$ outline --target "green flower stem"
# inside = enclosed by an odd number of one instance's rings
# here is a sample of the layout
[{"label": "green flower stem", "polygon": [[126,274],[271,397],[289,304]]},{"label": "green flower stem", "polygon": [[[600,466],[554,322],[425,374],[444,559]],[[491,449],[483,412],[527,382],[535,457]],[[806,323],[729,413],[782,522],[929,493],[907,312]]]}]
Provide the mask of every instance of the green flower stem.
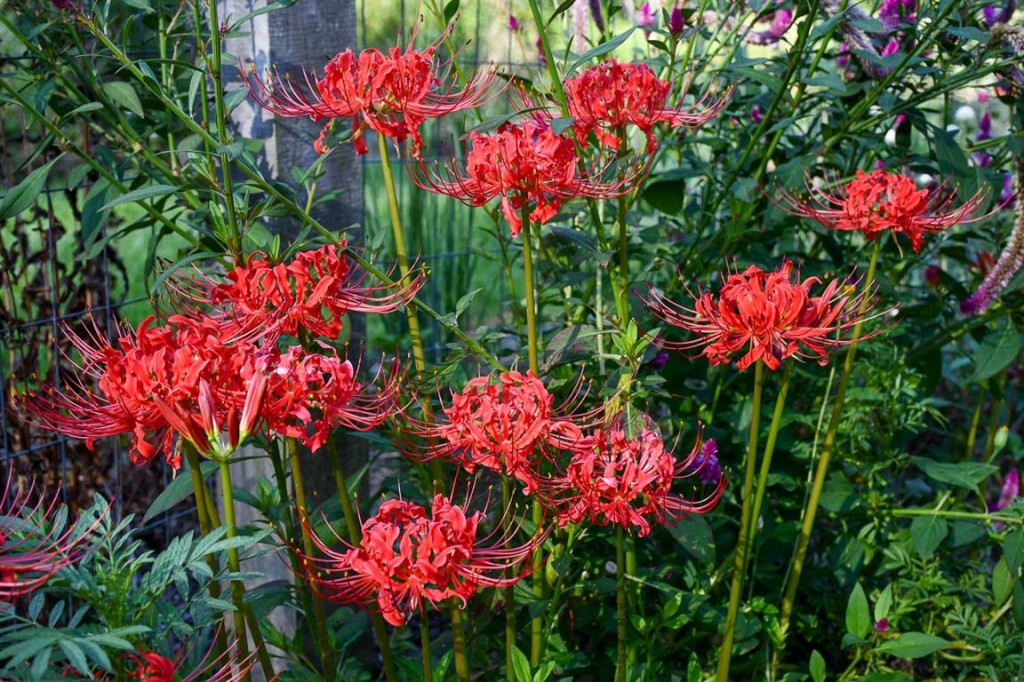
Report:
[{"label": "green flower stem", "polygon": [[[210,519],[207,513],[206,500],[208,491],[201,470],[201,462],[197,452],[191,444],[186,442],[183,446],[183,451],[188,462],[196,501],[196,507],[201,536],[205,538],[211,530]],[[213,654],[215,658],[227,650],[227,637],[224,628],[217,628],[215,647]],[[210,597],[215,600],[219,600],[221,596],[220,584],[215,580],[211,580],[208,586]],[[216,575],[218,567],[215,556],[207,555],[206,560],[212,575]]]},{"label": "green flower stem", "polygon": [[[361,530],[350,493],[334,438],[327,438],[327,450],[331,463],[350,543],[352,545],[358,547],[361,541]],[[398,682],[398,675],[391,648],[390,640],[386,625],[381,614],[370,610],[369,615],[380,650],[385,676],[389,682]]]},{"label": "green flower stem", "polygon": [[[401,218],[401,214],[394,177],[390,160],[386,137],[378,133],[378,145],[382,166],[400,275],[403,279],[408,277],[410,271],[408,252]],[[425,376],[426,370],[426,362],[417,310],[412,306],[406,306],[406,311],[415,369],[421,382]],[[434,457],[430,462],[431,482],[435,492],[444,492],[444,478],[440,460]],[[424,417],[427,422],[433,422],[432,405],[428,399],[423,404]]]},{"label": "green flower stem", "polygon": [[421,643],[421,654],[423,677],[424,682],[431,682],[433,679],[433,673],[431,651],[431,640],[429,632],[429,624],[425,607],[421,605],[419,626]]},{"label": "green flower stem", "polygon": [[624,531],[621,526],[617,526],[616,531],[616,599],[617,647],[616,682],[626,682],[627,676],[627,615],[626,592],[625,547]]},{"label": "green flower stem", "polygon": [[982,409],[986,396],[986,392],[983,387],[979,387],[978,395],[972,417],[964,454],[964,460],[968,462],[973,461],[973,455]]},{"label": "green flower stem", "polygon": [[729,664],[732,658],[732,642],[736,635],[736,618],[739,611],[739,599],[743,589],[743,573],[746,567],[746,554],[750,548],[750,539],[752,535],[751,497],[754,487],[754,476],[758,455],[758,431],[761,421],[761,394],[764,388],[764,364],[760,359],[754,367],[754,405],[751,411],[751,432],[750,443],[746,452],[746,467],[743,479],[743,499],[739,522],[739,536],[736,541],[736,559],[733,565],[732,586],[729,591],[729,609],[725,624],[725,638],[719,653],[718,666],[718,682],[727,682],[729,678]]},{"label": "green flower stem", "polygon": [[[288,439],[289,461],[290,465],[295,503],[298,511],[304,552],[306,556],[312,558],[315,552],[308,521],[308,513],[302,473],[298,442],[294,439]],[[312,603],[313,611],[313,625],[319,648],[326,682],[332,682],[335,678],[336,664],[333,651],[330,645],[326,625],[326,618],[322,601],[314,598]]]},{"label": "green flower stem", "polygon": [[452,622],[453,640],[453,648],[456,676],[459,682],[469,682],[470,678],[470,673],[466,648],[467,644],[463,622],[463,615],[458,601],[453,598],[450,602],[450,610]]},{"label": "green flower stem", "polygon": [[[785,648],[790,620],[821,494],[828,471],[832,451],[842,412],[862,326],[861,321],[870,303],[870,298],[865,295],[858,312],[858,320],[853,328],[828,427],[809,496],[804,510],[802,526],[792,558],[779,619],[779,645],[773,654],[771,665],[771,679],[775,679]],[[867,273],[864,283],[864,292],[869,291],[873,283],[882,240],[876,240],[873,248]]]},{"label": "green flower stem", "polygon": [[756,462],[761,403],[764,380],[763,362],[757,361],[755,365],[754,386],[749,441],[742,498],[741,523],[737,543],[724,640],[720,650],[717,678],[718,682],[727,682],[729,678],[729,671],[740,600],[742,592],[752,522],[751,515],[752,494]]},{"label": "green flower stem", "polygon": [[983,453],[983,460],[990,463],[994,450],[994,442],[999,427],[1002,405],[1006,392],[1005,391],[1008,373],[1006,367],[1001,371],[997,386],[998,387],[993,396],[993,402],[986,436],[986,440]]},{"label": "green flower stem", "polygon": [[[241,581],[233,578],[231,582],[232,601],[235,607],[233,618],[236,641],[235,645],[239,652],[239,659],[244,661],[248,656],[248,646],[244,613],[244,587]],[[227,531],[226,538],[236,538],[236,529],[233,494],[229,462],[226,458],[219,461],[220,475],[224,505],[224,514]],[[228,562],[229,570],[235,574],[240,573],[240,562],[237,547],[229,547],[228,552]],[[245,672],[242,678],[243,682],[251,682],[251,673]]]},{"label": "green flower stem", "polygon": [[[555,625],[562,589],[567,571],[558,571],[551,593],[552,597],[548,603],[548,616],[541,652],[541,658],[546,650],[551,634]],[[564,552],[561,556],[567,558],[571,557],[576,540],[579,527],[574,524],[569,524],[568,529]]]},{"label": "green flower stem", "polygon": [[[538,342],[536,315],[535,284],[532,253],[532,232],[528,205],[524,203],[522,209],[522,231],[524,262],[529,367],[533,374],[539,377]],[[539,613],[531,621],[531,652],[530,661],[532,666],[539,666],[543,634],[543,616]],[[544,595],[543,549],[539,547],[533,551],[532,562],[533,575],[532,580],[533,594],[540,601]],[[538,528],[543,522],[543,511],[539,502],[535,500],[532,507],[532,518]]]},{"label": "green flower stem", "polygon": [[629,304],[628,300],[629,280],[627,209],[628,198],[624,195],[618,198],[618,223],[619,231],[618,235],[619,267],[619,285],[616,300],[617,309],[623,329],[629,319]]},{"label": "green flower stem", "polygon": [[[508,587],[503,590],[505,605],[505,613],[506,617],[505,630],[506,676],[508,682],[516,682],[513,650],[516,646],[516,615],[515,610],[514,587]],[[511,485],[508,475],[503,474],[501,478],[502,482],[502,507],[505,512],[503,516],[503,523],[507,532],[511,522],[507,511],[510,507],[511,501]]]},{"label": "green flower stem", "polygon": [[[638,566],[635,539],[630,535],[626,540],[626,544],[624,549],[625,567],[623,579],[627,576],[635,577],[638,573]],[[630,613],[636,612],[640,605],[639,594],[640,582],[632,582],[626,592],[626,606]],[[627,641],[627,661],[630,666],[635,665],[638,660],[638,654],[635,642]]]},{"label": "green flower stem", "polygon": [[761,459],[761,466],[755,490],[755,496],[751,516],[750,536],[747,543],[752,543],[757,529],[767,485],[767,480],[775,445],[780,427],[794,363],[792,359],[786,361],[776,401],[765,447]]}]

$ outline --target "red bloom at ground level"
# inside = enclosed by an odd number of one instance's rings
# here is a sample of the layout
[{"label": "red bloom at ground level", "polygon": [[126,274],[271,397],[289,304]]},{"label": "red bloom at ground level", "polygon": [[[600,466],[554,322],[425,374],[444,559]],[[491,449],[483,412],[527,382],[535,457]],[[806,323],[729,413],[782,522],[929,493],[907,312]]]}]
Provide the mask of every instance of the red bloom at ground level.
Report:
[{"label": "red bloom at ground level", "polygon": [[[367,127],[400,143],[411,137],[413,156],[419,158],[422,146],[419,128],[426,120],[481,106],[500,93],[493,70],[475,74],[462,90],[455,90],[451,61],[438,63],[437,51],[450,32],[450,28],[423,51],[393,47],[387,55],[374,48],[361,51],[357,57],[351,49],[333,57],[324,68],[323,77],[318,79],[314,73],[305,75],[305,88],[298,88],[287,79],[269,78],[264,82],[250,69],[246,76],[246,85],[259,104],[276,115],[286,117],[308,117],[315,121],[330,120],[314,146],[320,154],[326,152],[324,138],[334,118],[352,118],[352,138],[358,155],[368,152],[363,133]],[[415,32],[409,43],[415,42]]]},{"label": "red bloom at ground level", "polygon": [[[376,604],[386,621],[396,626],[404,624],[409,616],[423,609],[423,602],[438,603],[454,597],[464,604],[480,587],[509,587],[524,576],[528,557],[546,539],[547,531],[539,533],[524,545],[513,546],[511,542],[519,527],[518,521],[500,525],[507,528],[500,536],[493,534],[481,541],[476,538],[485,513],[470,513],[440,494],[434,496],[431,509],[403,500],[387,500],[375,516],[362,524],[362,540],[357,548],[345,543],[348,551],[338,552],[313,536],[323,555],[319,558],[304,557],[309,582],[324,598],[337,603]],[[521,568],[519,575],[508,575]]]},{"label": "red bloom at ground level", "polygon": [[[578,139],[584,142],[592,131],[600,143],[613,149],[618,149],[629,124],[636,125],[646,136],[648,153],[653,151],[659,146],[652,130],[657,123],[665,123],[673,127],[698,128],[725,108],[729,95],[713,101],[710,91],[703,93],[692,106],[667,107],[666,101],[672,90],[672,82],[659,79],[652,69],[645,64],[622,64],[613,59],[609,59],[564,82],[570,112]],[[692,74],[683,84],[681,92],[685,93],[689,87]]]},{"label": "red bloom at ground level", "polygon": [[425,438],[431,443],[424,450],[411,446],[405,449],[410,456],[420,459],[442,457],[453,460],[472,474],[478,466],[511,476],[523,483],[528,493],[536,492],[541,475],[541,465],[552,449],[572,447],[582,438],[581,423],[592,417],[591,413],[568,415],[573,398],[559,408],[554,408],[554,397],[532,372],[509,371],[496,376],[481,376],[468,382],[461,393],[452,393],[450,406],[442,408],[447,422],[411,424],[409,433]]},{"label": "red bloom at ground level", "polygon": [[[126,661],[123,679],[145,682],[236,682],[246,677],[255,664],[255,652],[243,660],[237,660],[231,647],[219,657],[212,659],[212,649],[206,653],[202,660],[197,662],[188,660],[191,644],[179,650],[176,659],[172,660],[154,652],[145,650],[122,654],[122,660]],[[98,671],[89,679],[113,682],[114,676]],[[80,675],[68,665],[63,672],[63,678],[73,677],[81,679]]]},{"label": "red bloom at ground level", "polygon": [[530,220],[542,224],[552,220],[565,201],[575,198],[612,198],[628,193],[648,173],[650,161],[625,165],[616,171],[616,178],[604,180],[603,176],[610,173],[610,163],[599,163],[581,173],[574,142],[569,138],[554,133],[550,126],[530,120],[519,124],[504,123],[493,133],[472,132],[470,136],[472,147],[468,155],[464,172],[450,165],[438,174],[431,174],[422,162],[410,167],[410,173],[417,184],[424,189],[455,197],[471,206],[482,206],[500,195],[503,214],[511,227],[513,238],[522,230],[521,208],[531,203]]},{"label": "red bloom at ground level", "polygon": [[587,442],[587,447],[578,449],[570,462],[565,477],[553,486],[550,503],[557,511],[559,526],[585,521],[598,525],[617,525],[627,530],[635,528],[641,538],[650,533],[653,524],[670,522],[683,513],[705,513],[715,506],[725,488],[725,478],[719,475],[712,492],[697,500],[690,500],[671,491],[674,482],[699,475],[704,465],[698,461],[702,445],[700,437],[688,456],[680,461],[667,449],[658,434],[646,427],[640,428],[635,436],[629,436],[623,426],[619,425],[598,430]]},{"label": "red bloom at ground level", "polygon": [[853,296],[839,280],[830,282],[819,296],[811,296],[811,287],[821,281],[813,277],[800,282],[792,282],[793,264],[787,261],[779,271],[766,272],[752,265],[742,273],[730,273],[717,298],[709,292],[702,293],[691,309],[660,296],[645,302],[655,315],[669,324],[688,330],[698,336],[694,340],[665,344],[683,350],[702,347],[702,354],[714,365],[726,363],[745,350],[736,365],[741,371],[760,359],[769,369],[778,370],[783,360],[791,356],[816,358],[822,366],[828,362],[828,351],[847,342],[841,334],[865,319],[872,294],[869,290]]},{"label": "red bloom at ground level", "polygon": [[918,188],[912,178],[882,170],[877,170],[869,174],[861,171],[837,193],[808,185],[814,203],[804,203],[790,195],[782,193],[782,207],[796,215],[813,218],[829,229],[861,232],[869,239],[874,239],[887,231],[906,236],[910,240],[914,251],[919,252],[923,246],[925,234],[941,232],[954,225],[978,220],[982,216],[974,217],[985,197],[980,191],[958,208],[952,209],[954,195],[945,188]]}]

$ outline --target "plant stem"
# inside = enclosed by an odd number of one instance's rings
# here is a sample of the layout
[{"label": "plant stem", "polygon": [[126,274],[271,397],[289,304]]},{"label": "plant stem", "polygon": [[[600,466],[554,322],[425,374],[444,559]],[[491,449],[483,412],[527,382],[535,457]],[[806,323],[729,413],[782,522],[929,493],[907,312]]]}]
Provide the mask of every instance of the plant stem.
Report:
[{"label": "plant stem", "polygon": [[619,240],[618,244],[619,258],[619,281],[618,294],[616,302],[621,326],[624,330],[629,318],[629,312],[628,291],[629,287],[628,256],[628,230],[626,221],[627,217],[627,198],[624,194],[618,198],[618,206]]},{"label": "plant stem", "polygon": [[[532,233],[528,207],[526,203],[522,206],[524,267],[529,367],[534,376],[539,376],[538,345],[536,318],[535,287],[532,253]],[[533,594],[539,600],[543,599],[544,593],[543,550],[540,546],[533,551],[532,562],[533,575],[532,580]],[[543,616],[538,613],[531,621],[531,650],[530,661],[532,666],[539,666],[541,645],[543,638]],[[539,502],[535,500],[532,507],[532,518],[538,528],[543,521],[543,511]]]},{"label": "plant stem", "polygon": [[[858,310],[858,319],[853,328],[828,427],[809,496],[804,510],[803,521],[791,563],[780,614],[779,627],[780,642],[771,660],[771,679],[775,678],[787,640],[789,624],[821,494],[827,473],[849,381],[862,328],[861,322],[871,299],[865,295]],[[882,240],[877,240],[874,245],[864,285],[864,292],[869,291],[873,283]]]},{"label": "plant stem", "polygon": [[[386,137],[378,133],[378,145],[382,166],[398,265],[400,274],[403,279],[407,278],[410,272],[408,251],[403,228],[396,186],[392,169]],[[412,306],[405,307],[409,328],[409,334],[412,347],[414,365],[418,376],[421,382],[426,375],[426,362],[417,310]],[[443,492],[443,476],[440,459],[434,458],[430,461],[431,482],[435,492]],[[433,422],[432,407],[430,400],[423,401],[424,418],[428,422]]]},{"label": "plant stem", "polygon": [[429,631],[429,625],[427,617],[426,608],[421,605],[419,626],[421,643],[421,655],[423,675],[424,682],[432,682],[433,678],[433,673],[431,653],[431,641]]},{"label": "plant stem", "polygon": [[[303,544],[303,549],[306,556],[312,558],[315,552],[308,522],[308,516],[298,443],[296,439],[289,439],[288,444],[289,459],[292,477],[294,500],[298,510]],[[326,625],[326,618],[322,601],[314,597],[312,601],[313,611],[313,623],[316,634],[326,681],[333,682],[337,666],[334,658],[333,651],[330,645]]]},{"label": "plant stem", "polygon": [[[236,645],[239,651],[239,659],[244,661],[248,656],[248,649],[244,613],[244,586],[240,580],[234,577],[231,581],[232,601],[235,607],[233,618],[236,641]],[[227,538],[234,538],[236,534],[233,493],[229,463],[227,459],[219,461],[220,475],[224,505],[224,512]],[[237,547],[228,548],[228,560],[229,570],[235,574],[240,573],[240,562]],[[248,671],[243,674],[242,682],[249,682],[252,678]]]},{"label": "plant stem", "polygon": [[[208,490],[201,471],[201,461],[195,449],[191,444],[186,442],[183,446],[183,450],[188,461],[196,503],[196,507],[201,536],[205,538],[209,533],[211,529],[210,519],[207,513],[206,501]],[[224,628],[217,628],[214,656],[218,656],[227,650],[227,637]],[[219,583],[215,580],[211,580],[208,587],[211,599],[220,600],[221,592]],[[208,555],[206,560],[212,575],[217,575],[217,561],[213,555]]]},{"label": "plant stem", "polygon": [[[505,603],[505,613],[506,617],[505,630],[506,676],[508,682],[516,682],[513,650],[516,646],[516,619],[514,593],[514,587],[508,587],[503,590]],[[510,507],[511,501],[511,485],[507,474],[502,474],[502,506],[505,511],[503,515],[503,523],[507,534],[511,521],[507,512]]]},{"label": "plant stem", "polygon": [[625,548],[624,531],[621,526],[616,527],[616,595],[617,609],[616,613],[617,631],[617,649],[616,682],[625,682],[627,678],[627,652],[626,648],[627,632],[626,577],[625,562]]},{"label": "plant stem", "polygon": [[969,462],[973,461],[973,455],[978,429],[980,422],[981,412],[984,402],[987,393],[984,388],[979,386],[978,395],[972,416],[970,429],[968,435],[966,444],[964,461]]},{"label": "plant stem", "polygon": [[[623,574],[623,580],[628,576],[636,576],[638,567],[637,562],[637,556],[634,538],[630,536],[626,539],[624,551],[625,564]],[[627,613],[636,613],[640,604],[639,595],[640,582],[629,584],[626,594],[626,601]],[[627,662],[631,667],[638,662],[638,654],[635,642],[627,640]]]},{"label": "plant stem", "polygon": [[466,640],[465,631],[463,625],[463,615],[458,602],[453,599],[450,603],[450,609],[452,622],[454,659],[456,671],[456,676],[460,682],[469,682],[470,678],[470,674],[467,654],[466,649]]},{"label": "plant stem", "polygon": [[[360,546],[361,540],[361,530],[337,449],[334,439],[329,437],[327,441],[327,449],[331,463],[350,543],[354,547]],[[385,676],[389,682],[398,682],[397,670],[391,649],[390,641],[386,625],[381,614],[371,611],[369,615],[381,654],[383,667]]]},{"label": "plant stem", "polygon": [[755,491],[755,497],[751,515],[750,537],[747,542],[752,542],[753,538],[756,533],[767,486],[767,479],[784,409],[794,363],[792,359],[786,361],[764,451],[762,455],[760,471]]},{"label": "plant stem", "polygon": [[742,592],[748,547],[751,530],[751,500],[756,462],[758,435],[762,392],[764,380],[763,363],[759,360],[755,365],[754,388],[749,440],[743,491],[741,518],[727,617],[725,637],[721,648],[717,673],[717,682],[727,682],[729,678],[729,670],[740,600]]}]

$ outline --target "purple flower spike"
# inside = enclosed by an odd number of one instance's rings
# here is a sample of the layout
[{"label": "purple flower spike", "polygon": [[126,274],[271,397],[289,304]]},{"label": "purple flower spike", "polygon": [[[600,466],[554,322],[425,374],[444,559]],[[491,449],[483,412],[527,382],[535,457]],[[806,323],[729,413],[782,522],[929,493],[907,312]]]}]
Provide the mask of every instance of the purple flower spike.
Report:
[{"label": "purple flower spike", "polygon": [[646,29],[655,26],[657,22],[657,16],[655,12],[652,8],[649,2],[644,2],[635,18],[635,22],[636,26]]},{"label": "purple flower spike", "polygon": [[520,29],[520,23],[514,15],[510,14],[508,20],[508,28],[513,32],[518,32]]},{"label": "purple flower spike", "polygon": [[718,452],[717,442],[713,439],[709,439],[705,442],[701,451],[693,461],[693,465],[698,473],[702,484],[707,485],[717,485],[721,479],[722,475],[722,470],[717,456]]},{"label": "purple flower spike", "polygon": [[[1009,239],[992,268],[988,273],[980,286],[971,296],[960,303],[960,311],[967,315],[980,314],[990,306],[1007,286],[1024,263],[1024,205],[1018,213]],[[1024,190],[1024,178],[1017,177],[1016,195],[1020,195]],[[1008,199],[1004,206],[1009,203]]]},{"label": "purple flower spike", "polygon": [[789,9],[782,9],[774,11],[770,16],[772,20],[768,30],[753,32],[748,35],[747,41],[752,44],[761,45],[774,45],[779,42],[793,23],[793,12]]},{"label": "purple flower spike", "polygon": [[678,5],[673,8],[670,14],[668,26],[668,30],[673,37],[678,37],[683,32],[685,25],[684,17],[681,9]]},{"label": "purple flower spike", "polygon": [[999,23],[1008,23],[1012,17],[1016,9],[1016,0],[1008,0],[1002,8],[998,9],[992,5],[987,5],[983,11],[985,23],[990,28]]}]

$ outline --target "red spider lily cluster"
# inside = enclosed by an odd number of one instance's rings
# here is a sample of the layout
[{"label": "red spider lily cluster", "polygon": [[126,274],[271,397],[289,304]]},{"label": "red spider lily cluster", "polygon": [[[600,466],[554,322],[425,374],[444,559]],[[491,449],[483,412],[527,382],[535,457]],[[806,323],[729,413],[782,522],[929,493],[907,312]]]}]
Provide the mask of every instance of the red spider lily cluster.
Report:
[{"label": "red spider lily cluster", "polygon": [[408,444],[405,451],[415,459],[445,458],[456,463],[471,474],[479,467],[507,475],[521,482],[529,494],[535,493],[540,485],[542,465],[556,450],[570,448],[583,439],[583,429],[596,415],[594,411],[571,414],[570,401],[558,408],[554,408],[554,397],[532,372],[509,371],[494,376],[482,376],[468,382],[461,393],[452,393],[451,404],[442,408],[445,419],[432,423],[410,423],[407,433],[427,441],[427,445]]},{"label": "red spider lily cluster", "polygon": [[[674,87],[670,81],[659,79],[652,69],[643,63],[625,64],[609,59],[564,82],[569,110],[573,118],[577,138],[584,142],[592,131],[601,144],[618,150],[631,124],[646,136],[648,153],[659,148],[653,129],[660,122],[673,127],[697,128],[720,113],[728,102],[728,94],[715,100],[710,90],[703,93],[693,105],[672,107],[665,103]],[[689,78],[682,86],[681,92],[688,92]]]},{"label": "red spider lily cluster", "polygon": [[646,303],[654,314],[669,324],[692,332],[696,336],[693,340],[665,344],[683,350],[701,347],[701,352],[713,365],[730,363],[736,355],[742,353],[736,364],[742,370],[761,360],[771,370],[779,369],[783,360],[792,356],[814,358],[822,365],[827,364],[829,351],[848,342],[842,335],[864,319],[873,296],[869,290],[852,295],[842,280],[832,280],[818,296],[811,295],[812,286],[822,283],[815,277],[793,282],[793,262],[785,262],[780,270],[767,272],[756,266],[751,266],[741,273],[730,273],[717,297],[710,292],[702,292],[691,309],[662,296],[654,296]]},{"label": "red spider lily cluster", "polygon": [[38,589],[61,569],[77,561],[82,555],[82,545],[90,529],[69,523],[54,523],[59,507],[59,493],[47,500],[33,484],[27,487],[17,484],[13,471],[9,470],[0,502],[0,601],[8,602]]},{"label": "red spider lily cluster", "polygon": [[869,174],[859,170],[855,177],[838,191],[831,191],[808,184],[814,203],[805,203],[784,194],[783,199],[786,208],[794,214],[813,218],[827,228],[845,231],[859,231],[869,239],[874,239],[887,232],[908,237],[915,253],[923,248],[925,234],[939,233],[955,225],[980,219],[974,216],[984,201],[983,193],[978,193],[956,208],[952,208],[956,196],[944,188],[919,188],[912,178],[882,170],[877,170]]},{"label": "red spider lily cluster", "polygon": [[260,259],[227,274],[226,284],[198,278],[187,289],[194,299],[220,303],[214,310],[174,315],[161,325],[151,316],[133,330],[122,330],[116,343],[110,344],[96,328],[88,338],[69,334],[82,356],[81,374],[94,380],[98,394],[81,381],[61,392],[52,387],[19,398],[37,424],[92,444],[94,438],[131,433],[131,454],[135,464],[147,464],[161,452],[174,469],[182,464],[176,437],[191,443],[201,454],[222,459],[230,455],[247,435],[262,432],[296,438],[314,450],[323,445],[329,432],[340,425],[363,430],[374,428],[394,405],[396,384],[393,376],[372,392],[355,380],[353,366],[328,345],[312,351],[296,343],[283,348],[279,342],[283,328],[297,334],[340,330],[341,316],[348,310],[389,310],[412,297],[422,282],[397,287],[382,299],[371,299],[367,289],[351,283],[339,254],[332,246],[298,254],[291,263],[272,266]]},{"label": "red spider lily cluster", "polygon": [[[214,659],[212,650],[207,652],[202,660],[197,663],[187,661],[190,646],[181,648],[177,657],[173,660],[152,651],[144,650],[123,654],[122,658],[127,668],[117,679],[135,680],[141,682],[237,682],[245,678],[254,666],[256,659],[252,656],[240,661],[229,651]],[[99,672],[91,678],[102,682],[113,681],[116,677]],[[62,678],[81,678],[74,670],[69,667],[64,670]]]},{"label": "red spider lily cluster", "polygon": [[478,540],[478,531],[485,515],[483,511],[470,512],[468,503],[460,507],[443,495],[436,494],[429,509],[406,500],[388,500],[382,504],[377,514],[362,525],[362,538],[358,547],[346,544],[348,551],[338,552],[317,538],[323,557],[306,557],[309,582],[327,599],[341,603],[376,604],[385,620],[393,625],[403,625],[411,615],[421,612],[423,601],[435,605],[454,598],[463,604],[481,587],[506,587],[514,585],[525,575],[528,559],[547,536],[547,530],[538,531],[523,545],[513,545],[513,539],[521,524],[516,520],[498,525],[504,530]]},{"label": "red spider lily cluster", "polygon": [[599,429],[576,448],[564,477],[553,483],[551,500],[558,513],[559,526],[585,521],[599,526],[616,525],[628,530],[635,529],[638,536],[643,537],[651,532],[652,524],[666,524],[684,513],[702,514],[713,509],[724,490],[726,480],[719,475],[711,492],[694,501],[672,492],[673,484],[677,481],[700,475],[705,466],[710,466],[710,458],[699,459],[702,453],[702,442],[699,437],[687,458],[677,459],[665,446],[660,436],[646,426],[637,428],[635,435],[618,419],[609,427]]},{"label": "red spider lily cluster", "polygon": [[[438,48],[448,35],[447,31],[424,50],[392,48],[387,55],[376,49],[365,49],[356,56],[351,49],[338,54],[325,65],[321,79],[310,73],[304,77],[305,88],[295,86],[289,79],[278,76],[264,80],[250,70],[247,74],[246,85],[259,104],[276,115],[286,117],[308,117],[315,121],[329,120],[315,144],[318,153],[327,152],[325,137],[334,119],[352,118],[352,138],[358,155],[368,152],[363,133],[367,127],[400,143],[411,138],[413,155],[419,158],[422,148],[420,127],[425,121],[481,106],[501,93],[493,71],[477,72],[462,90],[456,89],[451,76],[451,62],[440,62],[437,57]],[[410,39],[410,46],[415,40],[415,33]]]}]

